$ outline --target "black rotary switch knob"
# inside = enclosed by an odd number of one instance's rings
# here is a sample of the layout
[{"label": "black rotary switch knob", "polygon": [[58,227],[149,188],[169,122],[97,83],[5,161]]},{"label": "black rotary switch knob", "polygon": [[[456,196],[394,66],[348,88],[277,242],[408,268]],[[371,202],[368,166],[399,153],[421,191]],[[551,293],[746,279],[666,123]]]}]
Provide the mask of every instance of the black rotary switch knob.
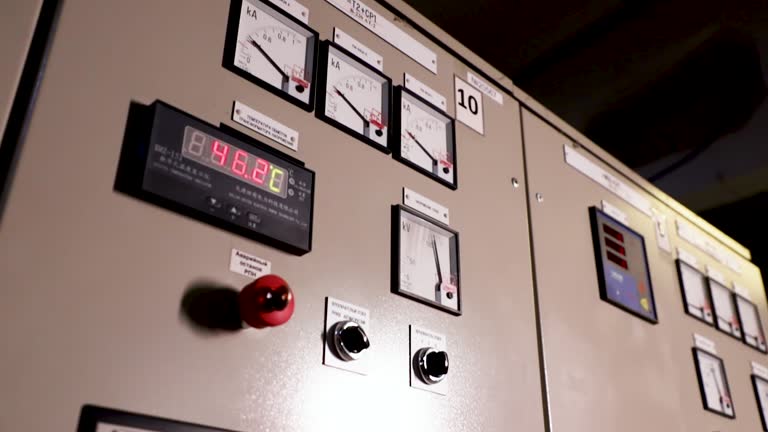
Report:
[{"label": "black rotary switch knob", "polygon": [[422,348],[417,353],[418,367],[417,374],[421,380],[428,384],[435,384],[441,382],[447,374],[449,369],[449,359],[448,354],[444,351],[439,351],[433,348]]},{"label": "black rotary switch knob", "polygon": [[343,321],[335,324],[333,330],[333,339],[336,352],[341,359],[347,361],[357,360],[361,357],[364,351],[370,347],[370,342],[364,329],[358,324],[352,321]]}]

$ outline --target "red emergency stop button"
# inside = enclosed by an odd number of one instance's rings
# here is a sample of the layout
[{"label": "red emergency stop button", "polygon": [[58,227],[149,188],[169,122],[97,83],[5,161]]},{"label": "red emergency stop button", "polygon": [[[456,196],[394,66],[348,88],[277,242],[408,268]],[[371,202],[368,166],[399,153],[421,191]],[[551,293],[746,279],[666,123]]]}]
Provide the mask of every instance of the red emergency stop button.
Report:
[{"label": "red emergency stop button", "polygon": [[286,281],[277,275],[267,275],[259,278],[244,287],[239,294],[238,299],[239,307],[242,320],[250,326],[257,328],[273,327],[283,324],[290,319],[294,311],[295,305],[293,293]]}]

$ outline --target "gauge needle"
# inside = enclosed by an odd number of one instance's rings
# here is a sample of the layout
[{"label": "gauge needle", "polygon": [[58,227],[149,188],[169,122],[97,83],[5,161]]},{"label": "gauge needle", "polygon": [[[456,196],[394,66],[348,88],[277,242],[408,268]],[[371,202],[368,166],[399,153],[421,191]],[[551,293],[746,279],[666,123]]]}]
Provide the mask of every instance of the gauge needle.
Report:
[{"label": "gauge needle", "polygon": [[350,107],[356,114],[360,117],[364,124],[364,135],[368,135],[370,123],[339,89],[334,86],[334,90]]},{"label": "gauge needle", "polygon": [[249,36],[248,41],[251,45],[255,47],[267,60],[274,68],[276,70],[281,74],[283,85],[283,90],[287,90],[287,84],[289,80],[289,76],[283,71],[266,51],[262,48],[260,44],[256,42],[253,38]]},{"label": "gauge needle", "polygon": [[419,141],[410,131],[406,131],[406,132],[409,136],[418,146],[430,159],[432,161],[433,167],[433,168],[437,168],[438,160],[433,157],[432,155]]},{"label": "gauge needle", "polygon": [[442,273],[441,270],[437,248],[436,240],[434,234],[432,237],[432,245],[436,268],[437,274],[437,283],[435,287],[436,294],[436,301],[440,302],[441,300]]},{"label": "gauge needle", "polygon": [[713,366],[709,368],[712,375],[714,380],[715,380],[716,388],[718,392],[721,409],[725,410],[724,404],[724,400],[722,391],[720,385],[720,383],[717,377],[714,366]]}]

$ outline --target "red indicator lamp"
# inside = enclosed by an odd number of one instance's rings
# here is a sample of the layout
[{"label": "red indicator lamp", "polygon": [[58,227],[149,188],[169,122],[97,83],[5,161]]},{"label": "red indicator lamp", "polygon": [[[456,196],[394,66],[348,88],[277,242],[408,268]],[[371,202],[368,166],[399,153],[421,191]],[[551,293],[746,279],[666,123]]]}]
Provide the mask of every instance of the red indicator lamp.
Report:
[{"label": "red indicator lamp", "polygon": [[294,311],[295,305],[293,293],[286,281],[277,275],[264,275],[244,287],[239,294],[238,299],[240,314],[243,321],[251,327],[258,328],[274,327],[285,323],[290,319]]}]

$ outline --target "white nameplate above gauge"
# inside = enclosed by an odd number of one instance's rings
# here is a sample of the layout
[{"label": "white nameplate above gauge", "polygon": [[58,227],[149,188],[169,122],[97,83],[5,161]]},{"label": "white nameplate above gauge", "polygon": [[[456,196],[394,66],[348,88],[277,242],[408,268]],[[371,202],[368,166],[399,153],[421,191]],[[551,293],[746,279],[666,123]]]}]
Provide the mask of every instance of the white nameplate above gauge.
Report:
[{"label": "white nameplate above gauge", "polygon": [[651,218],[652,215],[650,202],[633,188],[629,186],[581,154],[576,150],[568,145],[564,145],[564,151],[565,161],[571,166],[624,200]]},{"label": "white nameplate above gauge", "polygon": [[768,380],[768,368],[767,368],[761,364],[758,363],[753,361],[754,362],[751,362],[752,373],[764,379]]},{"label": "white nameplate above gauge", "polygon": [[403,190],[403,204],[415,210],[439,221],[449,226],[449,209],[446,207],[424,196],[404,187]]},{"label": "white nameplate above gauge", "polygon": [[304,23],[307,24],[309,23],[309,9],[305,6],[294,0],[273,0],[274,4],[281,8],[290,14]]},{"label": "white nameplate above gauge", "polygon": [[701,335],[694,333],[693,335],[694,341],[694,345],[699,348],[712,354],[717,354],[715,342]]},{"label": "white nameplate above gauge", "polygon": [[697,258],[685,250],[678,247],[677,250],[677,255],[679,259],[694,267],[698,267],[698,262]]},{"label": "white nameplate above gauge", "polygon": [[351,52],[361,59],[380,71],[383,71],[383,57],[366,46],[338,28],[339,27],[334,27],[333,39],[335,43]]},{"label": "white nameplate above gauge", "polygon": [[472,86],[457,76],[455,76],[455,101],[456,119],[468,126],[479,134],[484,135],[484,117],[482,99],[482,94]]},{"label": "white nameplate above gauge", "polygon": [[298,151],[299,139],[299,132],[288,127],[264,114],[257,111],[240,102],[235,101],[232,116],[233,121],[246,127],[289,148],[294,151]]},{"label": "white nameplate above gauge", "polygon": [[404,86],[415,93],[419,96],[426,100],[426,101],[447,112],[447,99],[442,95],[417,79],[408,73],[404,73]]},{"label": "white nameplate above gauge", "polygon": [[622,211],[604,200],[601,201],[603,211],[607,214],[620,222],[625,225],[629,225],[627,214]]},{"label": "white nameplate above gauge", "polygon": [[707,236],[702,234],[695,228],[689,224],[677,218],[676,223],[678,236],[724,264],[740,275],[742,272],[738,257],[728,251],[718,243],[712,240]]},{"label": "white nameplate above gauge", "polygon": [[231,250],[230,265],[230,271],[251,278],[255,279],[271,273],[271,262],[269,261],[234,248]]},{"label": "white nameplate above gauge", "polygon": [[326,0],[328,2],[402,52],[435,74],[437,74],[438,69],[437,64],[437,55],[432,51],[405,32],[367,5],[357,0]]},{"label": "white nameplate above gauge", "polygon": [[707,264],[706,269],[707,275],[712,279],[716,281],[725,286],[727,286],[726,280],[724,275],[719,271],[712,267],[708,265]]},{"label": "white nameplate above gauge", "polygon": [[751,301],[749,292],[746,287],[743,286],[734,282],[733,283],[733,289],[735,293],[745,298],[746,299]]},{"label": "white nameplate above gauge", "polygon": [[471,72],[469,70],[467,73],[467,81],[473,86],[485,94],[491,99],[498,103],[498,104],[503,105],[503,99],[502,95],[491,86]]}]

